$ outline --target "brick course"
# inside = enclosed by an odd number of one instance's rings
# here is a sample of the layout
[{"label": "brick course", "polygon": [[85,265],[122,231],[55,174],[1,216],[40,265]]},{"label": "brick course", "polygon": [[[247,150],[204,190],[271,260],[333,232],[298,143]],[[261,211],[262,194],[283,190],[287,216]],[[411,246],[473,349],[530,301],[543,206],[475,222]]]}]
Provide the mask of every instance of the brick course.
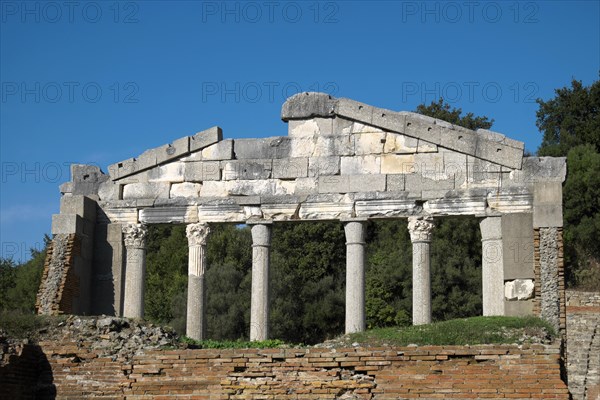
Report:
[{"label": "brick course", "polygon": [[[560,349],[558,345],[507,345],[394,347],[390,348],[298,349],[156,350],[136,355],[130,360],[100,357],[88,347],[81,347],[76,343],[61,343],[41,342],[39,348],[43,353],[38,362],[47,365],[46,377],[51,370],[52,387],[34,384],[30,376],[18,373],[19,364],[13,355],[10,363],[0,367],[1,386],[13,390],[20,387],[21,392],[37,387],[37,395],[43,397],[40,388],[56,393],[57,398],[68,399],[95,397],[126,399],[319,399],[353,398],[372,399],[447,398],[547,398],[569,399],[567,387],[560,377]],[[21,365],[31,367],[30,361]],[[27,381],[20,382],[21,377],[27,377]]]}]

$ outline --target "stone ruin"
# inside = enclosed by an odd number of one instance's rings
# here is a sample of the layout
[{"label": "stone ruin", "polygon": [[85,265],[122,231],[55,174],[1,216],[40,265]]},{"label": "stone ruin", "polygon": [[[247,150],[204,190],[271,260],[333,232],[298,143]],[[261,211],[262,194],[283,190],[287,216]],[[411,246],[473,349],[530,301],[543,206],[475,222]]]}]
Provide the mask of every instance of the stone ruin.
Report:
[{"label": "stone ruin", "polygon": [[407,218],[413,249],[413,324],[431,323],[430,244],[435,219],[451,215],[468,215],[480,218],[482,244],[483,315],[540,315],[563,332],[565,325],[562,231],[562,186],[566,173],[566,158],[524,157],[524,144],[495,132],[480,129],[475,131],[415,113],[393,111],[321,93],[301,93],[289,98],[282,107],[281,119],[288,124],[288,136],[253,139],[224,139],[220,127],[214,127],[109,166],[107,175],[94,165],[72,165],[72,180],[62,185],[60,213],[52,217],[53,246],[46,263],[45,277],[38,296],[39,313],[103,314],[137,318],[143,316],[146,236],[148,224],[186,224],[189,249],[189,270],[186,335],[196,339],[205,339],[204,305],[205,297],[206,244],[212,223],[241,223],[251,225],[253,251],[250,340],[269,338],[269,254],[271,225],[283,221],[337,220],[344,224],[347,242],[346,307],[346,333],[365,330],[365,220],[387,218]]}]

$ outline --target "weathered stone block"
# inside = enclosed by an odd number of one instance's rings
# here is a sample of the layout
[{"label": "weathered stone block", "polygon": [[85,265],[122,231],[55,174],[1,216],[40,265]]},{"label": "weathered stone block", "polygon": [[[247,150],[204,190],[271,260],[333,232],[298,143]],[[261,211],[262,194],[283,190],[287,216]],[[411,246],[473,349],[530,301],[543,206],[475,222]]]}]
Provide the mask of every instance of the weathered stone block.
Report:
[{"label": "weathered stone block", "polygon": [[384,153],[405,154],[413,154],[417,152],[419,141],[418,139],[410,137],[396,133],[392,133],[388,132],[385,138]]},{"label": "weathered stone block", "polygon": [[169,198],[170,183],[136,183],[124,185],[123,190],[123,199],[138,199],[145,198],[149,199],[164,198]]},{"label": "weathered stone block", "polygon": [[478,141],[477,135],[473,131],[458,127],[452,127],[452,129],[442,129],[441,140],[439,145],[467,155],[475,155]]},{"label": "weathered stone block", "polygon": [[75,214],[54,214],[52,217],[52,225],[51,234],[69,234],[78,233],[80,234],[84,232],[84,221],[83,217]]},{"label": "weathered stone block", "polygon": [[391,175],[386,175],[386,190],[388,191],[395,192],[404,191],[405,189],[405,175],[403,174],[389,174]]},{"label": "weathered stone block", "polygon": [[425,140],[434,144],[441,144],[441,126],[439,125],[440,121],[433,118],[413,113],[406,115],[405,129],[403,133],[409,136]]},{"label": "weathered stone block", "polygon": [[347,135],[352,133],[352,129],[354,124],[354,121],[341,117],[337,116],[332,119],[332,125],[333,129],[331,134],[336,135]]},{"label": "weathered stone block", "polygon": [[96,218],[96,202],[88,197],[84,196],[72,195],[74,196],[63,196],[60,200],[60,214],[75,214],[80,216],[90,221],[95,222]]},{"label": "weathered stone block", "polygon": [[267,179],[271,177],[272,169],[272,159],[256,159],[254,160],[234,160],[221,162],[222,168],[222,174],[223,180],[252,180]]},{"label": "weathered stone block", "polygon": [[136,208],[103,208],[104,213],[111,224],[123,224],[138,223],[138,212]]},{"label": "weathered stone block", "polygon": [[523,150],[508,146],[500,143],[487,140],[483,140],[480,138],[477,142],[477,146],[475,154],[476,157],[486,160],[511,168],[520,169],[522,164],[523,154]]},{"label": "weathered stone block", "polygon": [[264,159],[285,158],[290,156],[291,140],[292,139],[284,137],[271,137],[273,138],[255,139],[236,139],[234,142],[234,153],[236,159]]},{"label": "weathered stone block", "polygon": [[330,157],[311,157],[309,160],[309,176],[330,175],[336,175],[340,173],[340,156],[332,156]]},{"label": "weathered stone block", "polygon": [[386,175],[375,174],[371,175],[350,175],[328,176],[320,176],[318,179],[318,187],[319,193],[346,193],[372,191],[385,191],[386,179]]},{"label": "weathered stone block", "polygon": [[502,238],[504,253],[503,260],[505,280],[524,279],[534,279],[534,252],[533,229],[533,217],[532,213],[515,213],[513,214],[505,214],[501,216],[502,226]]},{"label": "weathered stone block", "polygon": [[338,100],[337,107],[337,114],[345,118],[357,121],[360,121],[364,123],[371,124],[372,120],[373,112],[375,108],[371,106],[350,99],[342,98]]},{"label": "weathered stone block", "polygon": [[512,188],[504,188],[489,192],[487,196],[487,202],[490,210],[502,213],[531,213],[533,210],[533,196],[530,190],[525,187],[516,187]]},{"label": "weathered stone block", "polygon": [[221,180],[221,169],[219,161],[200,161],[198,162],[186,162],[184,168],[184,180],[188,182],[199,182]]},{"label": "weathered stone block", "polygon": [[198,218],[199,222],[246,222],[246,215],[241,205],[233,204],[226,202],[216,202],[213,204],[198,205]]},{"label": "weathered stone block", "polygon": [[[148,182],[184,182],[184,169],[185,163],[181,162],[172,162],[159,166],[155,167],[146,172],[146,178]],[[134,183],[144,183],[142,182],[131,182]]]},{"label": "weathered stone block", "polygon": [[[354,140],[355,148],[354,155],[364,155],[379,154],[383,153],[384,147],[386,140],[386,135],[383,131],[379,130],[379,132],[369,133],[358,133],[354,135]],[[367,127],[369,126],[364,125],[360,128]]]},{"label": "weathered stone block", "polygon": [[139,211],[139,218],[140,222],[150,224],[175,223],[193,223],[198,221],[198,214],[196,206],[171,206],[167,207],[163,207],[145,208]]},{"label": "weathered stone block", "polygon": [[341,174],[344,175],[379,174],[381,170],[381,157],[379,156],[367,155],[369,156],[363,156],[341,157]]},{"label": "weathered stone block", "polygon": [[295,181],[294,195],[303,195],[318,194],[318,189],[317,178],[311,177],[306,178],[297,178]]},{"label": "weathered stone block", "polygon": [[204,181],[200,193],[200,197],[226,197],[228,194],[227,182],[223,181]]},{"label": "weathered stone block", "polygon": [[385,154],[381,156],[381,174],[407,174],[416,172],[415,156],[411,154],[409,155]]},{"label": "weathered stone block", "polygon": [[189,146],[190,138],[188,136],[175,140],[173,143],[162,146],[155,149],[157,164],[161,164],[167,161],[178,158],[188,153],[189,153]]},{"label": "weathered stone block", "polygon": [[390,199],[388,200],[379,200],[357,201],[355,207],[356,217],[372,218],[393,217],[412,215],[416,210],[416,205],[414,201],[406,199]]},{"label": "weathered stone block", "polygon": [[338,100],[324,93],[312,92],[301,92],[287,99],[283,105],[281,111],[281,119],[285,121],[296,119],[303,119],[315,117],[324,117],[333,116]]},{"label": "weathered stone block", "polygon": [[534,284],[532,279],[514,279],[516,280],[506,281],[504,285],[505,289],[505,299],[510,300],[526,300],[530,299],[534,297]]},{"label": "weathered stone block", "polygon": [[190,152],[194,152],[202,149],[218,142],[223,139],[222,134],[222,130],[219,126],[215,126],[203,131],[199,132],[194,135],[190,137],[189,148]]},{"label": "weathered stone block", "polygon": [[299,212],[300,219],[309,220],[332,220],[350,218],[352,215],[353,203],[348,197],[337,194],[327,194],[323,195],[309,196],[306,201],[301,204]]},{"label": "weathered stone block", "polygon": [[433,144],[421,139],[418,139],[417,152],[420,153],[435,153],[439,151],[439,149],[437,145]]},{"label": "weathered stone block", "polygon": [[207,147],[202,150],[202,159],[207,161],[218,160],[227,160],[233,158],[233,140],[223,140]]},{"label": "weathered stone block", "polygon": [[170,198],[184,197],[185,198],[195,198],[199,197],[202,185],[198,183],[185,182],[183,183],[176,183],[171,185],[170,194]]},{"label": "weathered stone block", "polygon": [[373,113],[372,120],[372,124],[385,130],[394,132],[399,133],[405,133],[406,119],[407,113],[401,112],[396,112],[379,108],[376,108]]},{"label": "weathered stone block", "polygon": [[562,202],[562,186],[561,182],[538,182],[534,184],[533,215],[533,227],[563,227]]},{"label": "weathered stone block", "polygon": [[273,159],[273,167],[272,174],[273,178],[282,179],[287,179],[304,177],[308,177],[308,158],[290,158],[286,159]]},{"label": "weathered stone block", "polygon": [[267,180],[260,180],[256,181],[246,180],[238,180],[226,182],[227,186],[226,185],[227,194],[231,195],[254,196],[263,196],[267,195],[270,196],[277,195],[294,194],[295,190],[295,182],[291,181],[285,181],[273,179],[269,179]]},{"label": "weathered stone block", "polygon": [[354,154],[354,135],[338,135],[336,136],[318,136],[314,142],[314,149],[310,155],[312,157],[341,156],[349,156]]}]

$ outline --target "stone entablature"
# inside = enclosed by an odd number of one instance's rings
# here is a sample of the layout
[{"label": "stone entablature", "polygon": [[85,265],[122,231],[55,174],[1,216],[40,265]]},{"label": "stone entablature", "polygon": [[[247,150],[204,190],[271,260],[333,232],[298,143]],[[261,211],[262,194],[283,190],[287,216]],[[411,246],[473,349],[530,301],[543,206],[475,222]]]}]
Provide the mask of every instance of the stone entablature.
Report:
[{"label": "stone entablature", "polygon": [[418,114],[383,110],[347,99],[335,99],[321,93],[303,93],[292,97],[283,106],[282,117],[289,125],[288,136],[257,139],[223,140],[221,129],[217,127],[175,140],[172,144],[149,150],[137,157],[109,166],[110,178],[103,176],[93,189],[84,194],[76,181],[63,185],[62,192],[91,195],[96,198],[108,221],[116,223],[138,223],[246,222],[256,220],[302,220],[403,217],[414,215],[469,215],[484,216],[533,211],[535,183],[546,182],[548,192],[555,190],[564,179],[566,171],[564,158],[534,157],[523,158],[523,143],[487,130],[473,131]]}]

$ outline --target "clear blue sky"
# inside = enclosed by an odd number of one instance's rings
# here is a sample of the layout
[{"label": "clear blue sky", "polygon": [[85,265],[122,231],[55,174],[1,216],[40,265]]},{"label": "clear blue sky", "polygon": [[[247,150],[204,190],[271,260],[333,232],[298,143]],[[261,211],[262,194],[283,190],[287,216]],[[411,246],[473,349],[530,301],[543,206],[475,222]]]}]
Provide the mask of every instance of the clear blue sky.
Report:
[{"label": "clear blue sky", "polygon": [[600,10],[598,1],[449,2],[271,1],[245,2],[197,1],[101,1],[54,2],[2,0],[1,5],[0,71],[1,91],[0,115],[1,157],[0,230],[1,256],[22,260],[29,258],[29,248],[41,246],[43,235],[50,232],[52,214],[59,212],[59,184],[70,180],[68,164],[75,162],[106,166],[176,139],[219,124],[228,138],[286,135],[286,126],[278,117],[284,98],[299,91],[323,91],[390,109],[413,111],[417,105],[443,97],[455,107],[495,119],[493,129],[525,142],[528,150],[535,152],[542,138],[535,125],[536,97],[547,99],[574,78],[588,85],[597,80],[600,67]]}]

